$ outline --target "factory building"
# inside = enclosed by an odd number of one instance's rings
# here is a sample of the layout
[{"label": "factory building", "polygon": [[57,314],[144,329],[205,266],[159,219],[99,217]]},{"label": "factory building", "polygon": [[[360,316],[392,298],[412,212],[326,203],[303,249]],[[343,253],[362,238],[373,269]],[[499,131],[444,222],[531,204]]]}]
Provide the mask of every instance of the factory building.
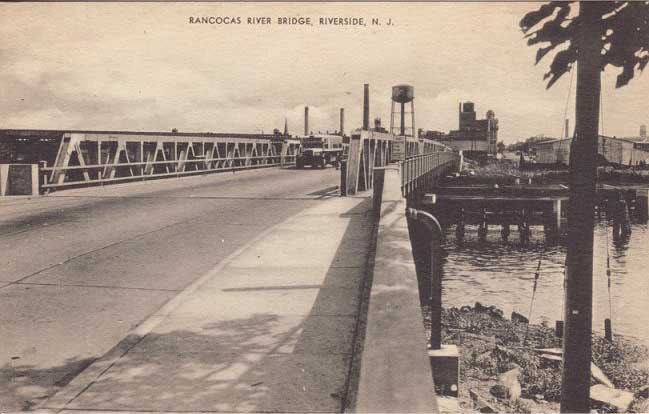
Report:
[{"label": "factory building", "polygon": [[459,104],[459,128],[456,130],[451,130],[447,135],[438,131],[424,131],[420,130],[420,137],[437,140],[447,145],[457,151],[463,151],[466,156],[470,158],[496,154],[497,150],[498,125],[498,121],[493,110],[487,110],[485,119],[478,119],[473,102],[465,102]]},{"label": "factory building", "polygon": [[[649,152],[642,143],[635,142],[629,139],[604,136],[600,135],[598,145],[598,153],[606,162],[618,165],[627,166],[635,166],[649,163]],[[536,164],[560,164],[569,165],[570,151],[572,138],[558,140],[534,143],[532,145],[536,152]]]}]

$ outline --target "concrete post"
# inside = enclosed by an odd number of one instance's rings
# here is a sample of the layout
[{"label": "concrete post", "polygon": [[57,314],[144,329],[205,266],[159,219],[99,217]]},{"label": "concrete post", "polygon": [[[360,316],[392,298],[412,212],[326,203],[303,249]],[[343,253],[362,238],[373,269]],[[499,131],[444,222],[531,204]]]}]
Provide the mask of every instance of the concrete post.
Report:
[{"label": "concrete post", "polygon": [[31,184],[32,190],[31,195],[36,196],[40,194],[40,172],[39,165],[37,164],[32,164],[31,167]]},{"label": "concrete post", "polygon": [[9,165],[7,164],[1,164],[0,167],[0,196],[4,196],[7,194],[8,184],[8,179],[9,173],[8,175]]},{"label": "concrete post", "polygon": [[39,181],[39,168],[38,164],[2,164],[0,167],[0,196],[19,195],[28,195],[35,196],[39,195],[40,184]]}]

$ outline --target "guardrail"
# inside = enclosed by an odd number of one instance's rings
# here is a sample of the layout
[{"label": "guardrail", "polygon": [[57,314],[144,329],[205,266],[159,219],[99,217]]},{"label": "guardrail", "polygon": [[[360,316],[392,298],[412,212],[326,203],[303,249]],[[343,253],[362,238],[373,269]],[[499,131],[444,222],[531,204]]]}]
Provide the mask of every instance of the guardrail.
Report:
[{"label": "guardrail", "polygon": [[193,159],[185,159],[150,161],[141,161],[85,165],[40,167],[40,171],[43,178],[42,190],[57,189],[74,186],[111,183],[169,177],[177,177],[187,175],[223,171],[232,171],[246,169],[294,165],[296,155],[267,155],[265,156],[238,156],[215,158],[197,157]]},{"label": "guardrail", "polygon": [[435,172],[440,172],[456,165],[460,160],[460,155],[449,151],[441,151],[425,154],[417,155],[400,162],[402,196],[408,197],[418,190],[430,187],[439,174],[435,174]]}]

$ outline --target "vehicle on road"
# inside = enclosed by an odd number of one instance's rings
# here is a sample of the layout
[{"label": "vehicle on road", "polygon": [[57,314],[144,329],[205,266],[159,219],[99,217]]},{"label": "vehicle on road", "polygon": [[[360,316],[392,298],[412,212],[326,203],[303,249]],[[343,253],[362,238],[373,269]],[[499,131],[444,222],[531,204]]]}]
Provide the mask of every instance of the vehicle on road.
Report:
[{"label": "vehicle on road", "polygon": [[302,149],[296,158],[296,168],[301,169],[308,165],[314,168],[325,168],[327,164],[337,166],[343,157],[344,149],[343,137],[338,135],[311,135],[302,139]]}]

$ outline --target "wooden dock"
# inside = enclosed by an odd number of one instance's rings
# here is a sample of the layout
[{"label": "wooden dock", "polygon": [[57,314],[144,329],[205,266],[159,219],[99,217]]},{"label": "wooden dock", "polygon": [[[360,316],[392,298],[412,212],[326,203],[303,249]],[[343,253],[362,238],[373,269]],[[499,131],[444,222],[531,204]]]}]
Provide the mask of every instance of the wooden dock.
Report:
[{"label": "wooden dock", "polygon": [[[504,240],[509,234],[509,225],[517,225],[521,236],[521,240],[525,240],[529,234],[529,226],[542,224],[547,235],[557,236],[561,235],[565,226],[570,190],[566,185],[507,185],[503,186],[485,185],[461,186],[439,186],[431,188],[420,202],[421,206],[430,211],[443,222],[445,226],[455,225],[459,230],[458,235],[462,235],[464,226],[469,224],[480,225],[479,236],[485,237],[489,225],[500,225]],[[603,185],[598,187],[598,204],[593,214],[600,216],[604,214],[607,219],[611,220],[622,229],[630,223],[631,217],[642,223],[647,223],[649,212],[649,188],[642,186],[619,186]]]}]

